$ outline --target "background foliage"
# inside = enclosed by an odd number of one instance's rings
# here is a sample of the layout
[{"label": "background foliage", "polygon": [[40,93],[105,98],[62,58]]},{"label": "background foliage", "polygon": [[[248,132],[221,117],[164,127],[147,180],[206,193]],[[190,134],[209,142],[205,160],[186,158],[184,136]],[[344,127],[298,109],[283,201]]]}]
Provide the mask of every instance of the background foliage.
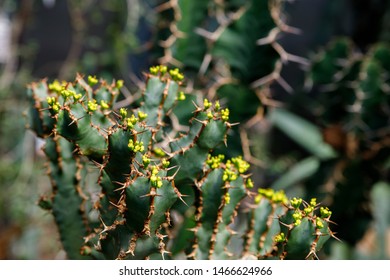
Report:
[{"label": "background foliage", "polygon": [[49,1],[5,0],[0,2],[0,257],[15,259],[64,258],[51,217],[35,205],[40,195],[50,187],[44,173],[40,141],[25,129],[23,114],[27,107],[25,84],[40,78],[72,79],[77,71],[110,79],[122,79],[126,82],[117,106],[126,106],[138,99],[132,94],[150,65],[164,63],[179,67],[195,83],[187,85],[189,91],[193,89],[201,96],[219,99],[231,109],[231,121],[240,123],[232,132],[228,153],[233,156],[243,152],[246,160],[251,162],[256,186],[284,189],[289,196],[299,195],[309,200],[314,195],[332,209],[337,235],[343,242],[328,242],[321,258],[346,259],[389,258],[390,187],[389,182],[390,155],[389,150],[389,75],[390,67],[389,34],[390,0],[369,1],[335,0],[260,1],[242,0],[220,1],[162,1],[157,0],[99,1]]}]

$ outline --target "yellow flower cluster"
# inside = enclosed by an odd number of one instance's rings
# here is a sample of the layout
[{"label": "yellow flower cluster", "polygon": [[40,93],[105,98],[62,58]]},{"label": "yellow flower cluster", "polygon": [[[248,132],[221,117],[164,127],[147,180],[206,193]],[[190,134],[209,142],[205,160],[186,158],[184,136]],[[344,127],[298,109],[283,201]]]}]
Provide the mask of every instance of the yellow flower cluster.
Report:
[{"label": "yellow flower cluster", "polygon": [[170,164],[170,161],[169,161],[165,159],[163,159],[162,162],[162,167],[164,168],[168,168]]},{"label": "yellow flower cluster", "polygon": [[144,144],[141,140],[141,142],[139,141],[135,141],[134,143],[133,139],[130,139],[128,145],[128,146],[130,149],[132,151],[136,153],[137,152],[142,152],[140,153],[144,152]]},{"label": "yellow flower cluster", "polygon": [[97,80],[96,76],[88,76],[88,84],[91,86],[93,86],[97,84],[98,82],[98,78]]},{"label": "yellow flower cluster", "polygon": [[151,160],[150,159],[147,155],[143,155],[142,158],[143,163],[144,167],[146,167],[150,164]]},{"label": "yellow flower cluster", "polygon": [[241,156],[239,156],[227,161],[225,165],[225,170],[223,175],[223,179],[225,182],[228,181],[234,181],[238,178],[239,174],[243,174],[244,173],[248,170],[250,166],[249,163],[244,160],[243,160]]},{"label": "yellow flower cluster", "polygon": [[174,68],[176,69],[169,70],[169,73],[173,80],[176,81],[182,81],[184,79],[184,75],[181,73],[180,73],[178,68]]},{"label": "yellow flower cluster", "polygon": [[162,179],[160,176],[157,176],[158,172],[158,169],[155,165],[152,169],[152,174],[150,178],[151,185],[158,188],[162,187],[163,184]]},{"label": "yellow flower cluster", "polygon": [[332,211],[329,210],[328,207],[321,207],[320,209],[320,213],[321,217],[325,219],[330,217],[332,215]]},{"label": "yellow flower cluster", "polygon": [[183,91],[179,91],[177,95],[177,98],[176,99],[180,101],[184,101],[186,98],[186,96],[184,92]]},{"label": "yellow flower cluster", "polygon": [[204,107],[205,109],[209,109],[212,105],[212,101],[211,103],[208,99],[205,98],[203,102]]},{"label": "yellow flower cluster", "polygon": [[242,159],[242,156],[239,156],[231,159],[232,162],[235,166],[240,174],[244,173],[249,169],[250,165],[249,163]]},{"label": "yellow flower cluster", "polygon": [[285,235],[283,232],[279,234],[274,237],[274,241],[277,243],[280,243],[285,241],[286,239]]},{"label": "yellow flower cluster", "polygon": [[221,117],[223,121],[227,122],[229,120],[229,116],[230,112],[228,108],[224,108],[226,109],[222,109],[221,112]]},{"label": "yellow flower cluster", "polygon": [[123,119],[127,117],[127,109],[125,108],[120,108],[119,113],[120,115]]},{"label": "yellow flower cluster", "polygon": [[161,75],[164,75],[167,71],[167,67],[162,65],[156,65],[158,66],[153,66],[149,68],[149,70],[152,75],[157,75],[160,71]]},{"label": "yellow flower cluster", "polygon": [[57,101],[55,97],[47,97],[47,102],[50,107],[51,105],[51,109],[56,113],[58,113],[61,107],[60,103]]},{"label": "yellow flower cluster", "polygon": [[128,128],[132,129],[137,122],[138,122],[138,118],[136,118],[133,114],[130,118],[126,118],[125,121],[126,124]]},{"label": "yellow flower cluster", "polygon": [[101,108],[105,110],[108,109],[109,109],[109,105],[105,102],[107,101],[101,100],[100,104]]},{"label": "yellow flower cluster", "polygon": [[297,226],[300,224],[301,224],[302,219],[302,215],[301,211],[297,210],[293,213],[293,215],[292,216],[294,220],[294,225]]},{"label": "yellow flower cluster", "polygon": [[209,154],[207,159],[206,162],[212,169],[215,169],[219,167],[221,163],[224,159],[225,158],[222,154],[215,156],[214,157]]},{"label": "yellow flower cluster", "polygon": [[48,85],[49,90],[53,92],[60,93],[63,88],[66,84],[66,82],[63,82],[62,84],[57,80],[54,81]]},{"label": "yellow flower cluster", "polygon": [[145,120],[148,116],[148,114],[141,111],[138,111],[138,117],[140,121],[141,121]]},{"label": "yellow flower cluster", "polygon": [[89,100],[87,105],[89,113],[90,112],[92,112],[97,110],[98,106],[98,105],[95,99],[91,99],[93,100]]},{"label": "yellow flower cluster", "polygon": [[163,157],[167,154],[160,148],[154,148],[153,150],[154,154],[158,157]]},{"label": "yellow flower cluster", "polygon": [[253,180],[250,178],[249,177],[246,181],[246,187],[249,188],[253,188],[254,186]]},{"label": "yellow flower cluster", "polygon": [[231,199],[229,192],[228,194],[227,192],[224,198],[225,200],[225,204],[229,204]]},{"label": "yellow flower cluster", "polygon": [[294,198],[290,200],[290,202],[291,206],[295,208],[296,209],[300,207],[298,206],[300,206],[302,202],[302,198],[299,198],[299,199],[295,197]]}]

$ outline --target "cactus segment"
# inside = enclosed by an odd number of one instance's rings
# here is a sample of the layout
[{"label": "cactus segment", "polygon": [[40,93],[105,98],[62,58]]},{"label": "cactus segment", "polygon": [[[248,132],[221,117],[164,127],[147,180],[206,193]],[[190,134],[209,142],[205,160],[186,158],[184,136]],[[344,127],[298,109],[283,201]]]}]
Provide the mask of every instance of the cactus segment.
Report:
[{"label": "cactus segment", "polygon": [[[175,177],[175,181],[178,185],[187,183],[192,182],[198,178],[201,173],[203,168],[203,164],[206,160],[208,153],[196,145],[190,149],[186,152],[182,154],[180,153],[175,156],[171,161],[174,166],[181,166],[177,173]],[[171,173],[173,174],[176,172],[172,169]]]},{"label": "cactus segment", "polygon": [[131,164],[133,163],[134,159],[130,150],[128,146],[129,140],[134,139],[134,134],[130,131],[118,129],[118,130],[108,135],[108,152],[109,156],[105,160],[104,170],[110,178],[111,181],[114,182],[124,183],[131,171]]},{"label": "cactus segment", "polygon": [[73,144],[58,136],[54,138],[47,138],[44,150],[49,159],[48,166],[48,172],[52,182],[53,188],[53,192],[51,202],[51,210],[59,230],[62,244],[70,259],[89,258],[88,256],[81,256],[80,251],[84,243],[83,237],[87,235],[88,231],[87,219],[85,215],[83,206],[84,200],[82,196],[80,182],[80,170],[85,166],[78,160],[74,160],[72,156],[74,148]]},{"label": "cactus segment", "polygon": [[[52,131],[54,127],[55,121],[52,117],[52,113],[50,112],[54,109],[45,110],[41,110],[44,108],[48,108],[48,103],[46,99],[47,95],[47,88],[44,82],[34,83],[29,86],[27,91],[27,95],[31,104],[35,104],[29,108],[29,117],[28,127],[34,131],[39,137],[43,137],[48,134]],[[56,109],[59,109],[60,105],[58,106],[55,100]]]},{"label": "cactus segment", "polygon": [[276,192],[271,189],[259,189],[259,194],[255,199],[256,206],[249,215],[249,224],[244,245],[243,257],[254,256],[260,259],[264,258],[293,259],[309,259],[318,258],[317,253],[328,239],[334,236],[329,227],[331,212],[329,209],[322,207],[319,208],[315,198],[308,203],[299,198],[292,198],[289,203],[283,191]]}]

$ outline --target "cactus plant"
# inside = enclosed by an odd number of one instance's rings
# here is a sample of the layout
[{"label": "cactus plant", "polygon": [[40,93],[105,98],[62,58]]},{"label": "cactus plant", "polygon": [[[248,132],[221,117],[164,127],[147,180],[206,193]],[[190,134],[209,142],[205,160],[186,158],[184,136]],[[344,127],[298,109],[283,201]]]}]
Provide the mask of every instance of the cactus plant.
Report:
[{"label": "cactus plant", "polygon": [[[229,240],[236,234],[231,228],[243,199],[252,196],[253,181],[247,173],[250,165],[240,156],[225,160],[225,155],[213,155],[214,149],[227,142],[227,133],[231,126],[229,122],[229,109],[221,107],[219,103],[204,99],[202,104],[195,104],[188,131],[177,131],[169,124],[174,105],[178,107],[187,95],[180,90],[184,76],[178,69],[169,69],[164,66],[154,66],[146,76],[146,83],[141,102],[132,108],[113,109],[123,81],[109,83],[90,76],[86,80],[79,74],[74,82],[44,81],[30,84],[28,94],[31,104],[29,116],[30,128],[46,141],[44,151],[48,159],[47,169],[52,183],[52,193],[41,197],[39,204],[52,212],[59,230],[63,247],[71,259],[88,258],[119,259],[170,258],[169,247],[174,247],[168,240],[181,237],[172,232],[181,226],[192,225],[190,249],[186,243],[181,248],[176,245],[175,252],[186,251],[189,258],[202,259],[218,259],[235,258],[251,255],[257,258],[271,257],[288,258],[314,258],[326,239],[334,235],[328,226],[330,214],[321,208],[321,215],[313,214],[318,206],[314,200],[308,204],[300,200],[304,210],[293,200],[290,204],[283,192],[260,191],[248,216],[249,226],[244,234],[245,244],[241,254],[233,254],[228,249]],[[97,184],[100,190],[97,198],[93,199],[88,193],[86,175],[92,163],[98,169]],[[189,220],[182,225],[172,218],[173,212]],[[89,213],[97,213],[98,218],[94,217]]]},{"label": "cactus plant", "polygon": [[[254,132],[246,129],[256,123],[265,128],[268,120],[301,146],[304,151],[294,158],[295,166],[278,179],[272,178],[273,186],[279,188],[295,186],[304,180],[305,199],[318,196],[332,204],[335,219],[338,224],[350,224],[340,229],[339,236],[353,245],[360,240],[372,218],[371,212],[366,206],[370,201],[368,194],[375,182],[388,179],[388,170],[383,163],[388,161],[388,145],[386,128],[389,119],[388,96],[388,50],[384,17],[389,16],[384,3],[339,3],[331,7],[345,15],[345,10],[339,6],[350,5],[354,12],[365,17],[373,17],[366,11],[375,11],[376,17],[348,27],[355,42],[344,39],[334,41],[311,61],[286,53],[278,40],[284,32],[299,33],[298,29],[287,26],[283,0],[259,1],[199,1],[192,3],[185,1],[169,1],[161,6],[160,10],[171,9],[173,17],[169,19],[169,35],[160,42],[163,49],[162,62],[181,67],[196,80],[188,85],[199,90],[210,98],[221,99],[230,109],[232,118],[242,124],[234,130],[235,135],[224,153],[231,155],[243,153],[245,159],[267,169],[278,168],[267,162],[267,155],[257,151],[254,142],[261,137]],[[297,62],[306,65],[306,85],[292,89],[280,75],[282,67],[286,62]],[[283,95],[285,109],[273,108],[275,103],[270,97],[269,85],[275,82],[294,95]],[[314,125],[290,113],[289,109],[309,117]],[[284,137],[281,142],[276,140],[273,150],[283,146],[289,147]],[[268,169],[265,176],[267,180],[277,172]],[[372,32],[362,37],[360,30],[369,28]],[[338,28],[343,24],[336,20]],[[383,41],[370,46],[379,39]],[[323,27],[329,29],[332,24]],[[371,149],[372,142],[376,148]],[[267,119],[262,123],[257,121]]]},{"label": "cactus plant", "polygon": [[232,118],[241,123],[241,127],[233,127],[233,131],[238,137],[232,137],[229,148],[220,151],[231,156],[238,156],[244,152],[245,159],[260,166],[259,160],[251,156],[251,147],[246,147],[242,151],[241,134],[251,133],[248,129],[238,129],[245,127],[251,127],[254,122],[262,117],[266,106],[273,103],[269,99],[269,89],[273,81],[291,93],[291,88],[280,75],[284,64],[291,62],[306,64],[306,60],[289,53],[281,46],[279,39],[285,33],[299,34],[299,30],[287,25],[283,13],[285,1],[281,0],[268,0],[242,1],[228,0],[226,1],[168,1],[157,8],[160,13],[160,26],[167,27],[159,31],[155,45],[159,45],[161,56],[158,62],[182,68],[184,73],[190,77],[192,82],[188,84],[188,90],[196,89],[211,100],[219,100],[230,109]]},{"label": "cactus plant", "polygon": [[[387,87],[388,83],[390,48],[386,43],[375,44],[365,53],[359,52],[354,44],[346,38],[339,38],[331,43],[314,57],[307,75],[305,86],[289,105],[290,112],[285,109],[274,110],[270,117],[272,123],[302,147],[306,151],[300,154],[301,159],[293,170],[298,170],[300,166],[306,170],[294,179],[291,172],[278,180],[274,186],[284,182],[284,187],[291,187],[300,182],[305,192],[305,197],[317,196],[324,201],[329,201],[329,205],[333,210],[333,218],[336,223],[345,225],[338,230],[338,237],[353,246],[360,241],[367,231],[373,218],[372,208],[364,207],[372,203],[369,193],[375,185],[388,179],[388,164],[389,152],[388,137],[389,115]],[[311,120],[306,120],[291,112],[299,112]]]}]

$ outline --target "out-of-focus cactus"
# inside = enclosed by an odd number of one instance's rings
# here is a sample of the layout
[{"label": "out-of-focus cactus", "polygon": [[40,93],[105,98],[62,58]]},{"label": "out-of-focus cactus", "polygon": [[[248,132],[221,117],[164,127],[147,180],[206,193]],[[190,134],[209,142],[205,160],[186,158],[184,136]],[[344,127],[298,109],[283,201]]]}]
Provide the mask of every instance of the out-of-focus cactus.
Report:
[{"label": "out-of-focus cactus", "polygon": [[[306,63],[305,59],[293,55],[284,50],[279,41],[283,33],[300,33],[297,29],[289,26],[285,23],[286,18],[283,14],[285,4],[283,0],[261,0],[237,1],[233,0],[221,1],[177,1],[168,1],[160,6],[157,10],[161,11],[161,25],[167,28],[158,32],[164,36],[158,37],[163,54],[160,59],[161,63],[173,65],[182,69],[193,81],[187,85],[188,90],[196,89],[211,100],[218,99],[231,110],[232,119],[241,123],[240,128],[253,125],[254,121],[262,118],[264,111],[264,105],[273,104],[270,100],[269,86],[275,82],[287,91],[291,93],[291,88],[280,75],[284,64],[290,62]],[[239,136],[232,138],[229,149],[222,151],[234,157],[242,153],[239,127],[234,127],[233,132]],[[250,146],[245,148],[244,159],[258,163],[255,159],[250,156],[251,152]],[[251,133],[246,129],[241,129],[241,133]]]},{"label": "out-of-focus cactus", "polygon": [[[165,63],[170,63],[177,66],[184,66],[183,71],[192,73],[205,82],[215,82],[218,88],[224,84],[242,84],[247,86],[253,82],[257,85],[265,84],[274,78],[279,80],[276,74],[271,78],[273,72],[280,71],[277,61],[301,61],[301,59],[289,54],[276,42],[282,32],[288,32],[297,33],[297,30],[287,25],[283,20],[283,1],[271,1],[267,0],[255,1],[228,1],[198,1],[194,2],[182,1],[168,1],[160,6],[160,10],[172,9],[173,17],[169,23],[170,34],[160,44],[164,50],[164,56],[160,59]],[[211,72],[215,75],[207,79],[204,75]],[[227,82],[219,83],[217,78],[225,79]],[[263,81],[254,82],[261,77]]]},{"label": "out-of-focus cactus", "polygon": [[[236,234],[231,228],[242,200],[250,194],[253,182],[247,173],[249,164],[239,156],[225,160],[223,155],[213,155],[213,150],[225,143],[229,127],[229,109],[221,107],[219,103],[204,99],[202,104],[185,110],[194,110],[188,131],[178,130],[172,124],[173,107],[180,104],[187,96],[180,89],[184,75],[177,69],[168,69],[164,66],[154,66],[146,76],[146,83],[141,103],[131,108],[120,108],[117,112],[113,107],[122,85],[121,80],[111,83],[89,76],[86,82],[79,74],[74,82],[41,82],[30,84],[28,93],[31,103],[29,118],[31,127],[38,136],[46,139],[44,151],[48,159],[48,173],[53,185],[52,194],[43,196],[39,202],[42,207],[51,211],[58,226],[64,248],[70,258],[136,259],[169,257],[170,248],[176,246],[175,252],[185,251],[191,259],[216,259],[237,258],[241,255],[229,252],[228,245],[232,236]],[[242,255],[252,255],[258,258],[273,256],[284,258],[303,258],[315,257],[324,240],[333,235],[328,226],[329,215],[316,216],[313,212],[317,207],[315,202],[306,205],[304,210],[299,209],[299,205],[290,206],[283,193],[261,192],[266,202],[260,202],[260,196],[255,199],[259,206],[250,211],[250,229],[245,233],[247,249]],[[92,163],[98,170],[97,182],[99,195],[92,197],[87,186],[86,174]],[[173,241],[182,237],[175,231],[184,225],[192,229],[191,241],[181,247]],[[171,216],[177,214],[190,219],[182,225]],[[281,226],[273,223],[279,218]],[[298,236],[306,234],[305,241]]]},{"label": "out-of-focus cactus", "polygon": [[[386,3],[339,3],[335,5],[350,5],[359,24],[347,27],[355,42],[346,39],[336,40],[321,52],[311,61],[289,54],[283,49],[278,40],[284,32],[298,33],[297,29],[289,27],[284,14],[284,1],[228,1],[168,1],[160,6],[160,10],[170,10],[172,17],[165,21],[168,30],[164,38],[159,37],[164,53],[160,61],[181,67],[194,78],[195,82],[189,84],[189,89],[199,89],[211,99],[216,98],[229,107],[233,120],[242,124],[233,131],[235,134],[226,153],[232,154],[241,153],[242,146],[245,159],[266,168],[266,180],[279,173],[278,169],[283,169],[283,176],[272,183],[277,189],[304,186],[305,199],[316,195],[333,205],[333,219],[344,226],[339,228],[339,236],[353,244],[360,240],[371,220],[371,212],[367,206],[370,201],[368,193],[375,182],[388,180],[388,135],[387,131],[389,116],[388,46],[383,43],[371,44],[379,40],[387,42],[386,22],[389,12],[385,9]],[[287,170],[267,161],[267,154],[257,147],[266,137],[251,136],[252,131],[244,129],[250,127],[255,123],[264,128],[270,123],[284,132],[305,151],[297,151],[298,156],[284,154],[285,158],[293,159],[295,166]],[[293,89],[279,76],[285,62],[297,62],[308,66],[306,88]],[[269,86],[272,82],[278,84],[293,95],[284,97],[285,104],[277,103],[272,100]],[[277,148],[286,147],[291,151],[290,145],[283,143],[284,139],[271,139]],[[315,125],[295,115],[295,111],[309,118]],[[286,108],[273,108],[275,104]],[[344,17],[346,10],[339,9]],[[371,32],[360,32],[365,29]],[[332,3],[332,9],[337,9]],[[340,22],[335,20],[338,27]],[[266,119],[263,123],[258,121]]]},{"label": "out-of-focus cactus", "polygon": [[[291,111],[278,109],[273,112],[269,120],[304,149],[310,156],[297,163],[296,170],[306,162],[305,169],[295,180],[291,172],[279,180],[290,183],[284,187],[290,187],[300,181],[304,187],[306,197],[318,197],[332,208],[334,222],[344,225],[337,228],[338,236],[353,246],[360,241],[369,227],[372,217],[371,208],[366,206],[372,202],[369,194],[372,188],[378,182],[388,180],[389,172],[388,164],[389,154],[388,128],[390,124],[389,97],[388,91],[390,67],[390,47],[383,43],[374,44],[366,53],[358,52],[353,43],[344,37],[334,41],[314,58],[307,76],[306,86],[301,94],[297,93],[296,100],[289,105]],[[298,112],[312,120],[312,123],[290,112]],[[294,123],[294,127],[287,125],[290,121]]]}]

